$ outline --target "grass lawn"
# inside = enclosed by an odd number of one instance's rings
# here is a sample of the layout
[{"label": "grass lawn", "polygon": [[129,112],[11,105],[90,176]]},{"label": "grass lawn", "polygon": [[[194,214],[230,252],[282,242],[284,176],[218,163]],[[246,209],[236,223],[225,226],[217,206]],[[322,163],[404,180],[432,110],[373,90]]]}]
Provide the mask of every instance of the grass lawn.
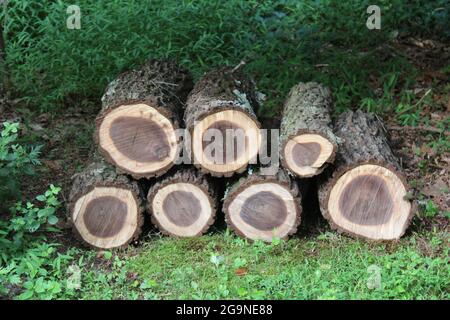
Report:
[{"label": "grass lawn", "polygon": [[[139,254],[128,262],[130,272],[135,272],[142,281],[140,286],[145,289],[141,296],[148,298],[215,299],[248,299],[427,299],[448,299],[450,272],[447,260],[443,257],[448,256],[448,244],[442,234],[429,234],[426,240],[417,236],[392,245],[378,244],[370,244],[350,239],[331,233],[326,233],[315,239],[293,239],[287,242],[275,242],[270,245],[259,243],[251,244],[224,233],[191,240],[178,241],[167,239],[160,239],[146,245]],[[425,240],[428,252],[423,252],[419,245]]]},{"label": "grass lawn", "polygon": [[[109,252],[91,257],[104,267],[94,272],[85,266],[89,265],[86,261],[80,266],[84,269],[79,297],[85,299],[119,298],[124,299],[449,299],[450,271],[448,260],[448,238],[442,233],[415,234],[396,243],[386,244],[357,241],[331,232],[326,232],[317,237],[305,239],[295,238],[288,241],[273,241],[272,245],[259,242],[249,243],[226,232],[221,232],[194,239],[179,240],[154,236],[139,247],[110,256]],[[111,270],[104,275],[105,268]]]}]

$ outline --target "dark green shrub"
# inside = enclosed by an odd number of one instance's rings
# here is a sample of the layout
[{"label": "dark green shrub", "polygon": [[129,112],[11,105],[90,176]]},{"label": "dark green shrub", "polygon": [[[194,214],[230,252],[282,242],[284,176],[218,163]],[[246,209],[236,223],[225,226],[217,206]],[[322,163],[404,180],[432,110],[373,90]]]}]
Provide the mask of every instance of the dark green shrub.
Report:
[{"label": "dark green shrub", "polygon": [[[98,102],[105,85],[122,70],[143,62],[148,57],[172,57],[178,59],[198,76],[215,65],[236,64],[245,59],[249,71],[257,78],[259,86],[268,96],[267,110],[276,111],[289,88],[298,81],[313,80],[325,82],[334,89],[338,111],[357,104],[362,98],[372,95],[368,76],[377,77],[387,72],[405,73],[408,67],[400,57],[385,62],[376,49],[387,42],[393,31],[411,31],[448,37],[446,25],[449,10],[444,1],[378,1],[382,14],[382,30],[368,30],[366,26],[368,1],[312,0],[245,1],[199,0],[156,0],[150,1],[122,0],[100,1],[80,0],[75,3],[81,7],[81,30],[66,29],[67,8],[73,2],[61,1],[11,0],[8,7],[6,23],[7,60],[15,88],[34,106],[44,109],[55,109],[60,103],[77,104],[86,99]],[[316,63],[329,65],[326,69],[316,68]]]},{"label": "dark green shrub", "polygon": [[9,205],[11,201],[17,199],[20,194],[20,179],[25,176],[32,176],[35,172],[35,166],[40,164],[38,157],[40,152],[41,146],[31,147],[24,146],[18,143],[19,125],[18,123],[13,123],[5,122],[0,133],[0,210],[4,207]]}]

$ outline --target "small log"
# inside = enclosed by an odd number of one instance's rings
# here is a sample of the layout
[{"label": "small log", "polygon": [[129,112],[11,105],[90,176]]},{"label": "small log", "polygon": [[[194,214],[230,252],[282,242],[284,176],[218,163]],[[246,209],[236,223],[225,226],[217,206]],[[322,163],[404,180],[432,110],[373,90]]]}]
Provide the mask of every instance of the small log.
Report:
[{"label": "small log", "polygon": [[330,177],[323,176],[319,190],[319,196],[321,211],[323,215],[334,229],[351,235],[369,239],[382,240],[398,239],[404,234],[413,216],[412,204],[407,198],[409,188],[403,175],[398,161],[391,151],[386,138],[383,125],[375,115],[361,112],[347,111],[340,116],[335,125],[335,132],[342,140],[336,159],[334,172]]},{"label": "small log", "polygon": [[176,132],[182,115],[182,110],[189,91],[192,87],[192,79],[186,71],[173,62],[165,61],[150,60],[138,69],[123,73],[109,84],[102,99],[102,109],[96,120],[97,123],[95,137],[100,152],[108,162],[116,166],[120,173],[127,173],[136,178],[159,176],[166,172],[173,164],[180,150],[179,137]]},{"label": "small log", "polygon": [[256,159],[260,146],[260,126],[254,111],[258,105],[254,83],[243,74],[240,69],[234,69],[226,67],[206,73],[197,83],[188,98],[184,119],[191,138],[191,149],[193,156],[194,164],[203,171],[217,177],[228,177],[244,171],[251,160]]},{"label": "small log", "polygon": [[206,232],[213,223],[215,218],[217,205],[217,196],[212,184],[205,175],[192,168],[180,170],[173,174],[156,183],[150,188],[147,198],[147,207],[148,211],[151,215],[151,219],[161,232],[167,235],[178,237],[188,237],[199,236]]},{"label": "small log", "polygon": [[107,249],[125,246],[138,238],[143,222],[143,207],[137,183],[122,175],[118,175],[113,167],[103,162],[90,164],[84,171],[74,176],[68,203],[68,210],[75,234],[86,243],[96,248]]},{"label": "small log", "polygon": [[302,178],[311,177],[320,174],[328,164],[333,162],[337,148],[338,140],[331,128],[331,119],[330,115],[331,97],[330,91],[318,83],[310,82],[308,83],[300,83],[292,88],[285,102],[280,129],[280,143],[281,149],[280,154],[281,162],[284,168],[292,174]]},{"label": "small log", "polygon": [[260,173],[251,173],[246,177],[240,179],[229,187],[226,192],[223,206],[223,210],[228,227],[236,232],[239,236],[253,240],[261,240],[269,242],[274,238],[287,239],[290,235],[295,233],[300,222],[301,208],[301,197],[299,189],[296,183],[285,171],[280,169],[277,174],[268,176],[261,175]]}]

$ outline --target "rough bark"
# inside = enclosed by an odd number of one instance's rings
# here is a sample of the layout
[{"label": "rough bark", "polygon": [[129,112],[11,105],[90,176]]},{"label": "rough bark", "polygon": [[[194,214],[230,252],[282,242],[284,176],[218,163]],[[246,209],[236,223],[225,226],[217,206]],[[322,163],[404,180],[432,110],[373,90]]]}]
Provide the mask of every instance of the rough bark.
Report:
[{"label": "rough bark", "polygon": [[[392,219],[388,221],[387,212],[395,207],[403,224],[395,227],[396,231],[390,236],[382,235],[384,231],[380,231],[380,239],[400,238],[406,230],[413,216],[413,208],[407,199],[408,186],[397,159],[389,146],[383,123],[373,114],[364,113],[360,111],[347,111],[339,117],[334,127],[336,135],[342,139],[333,168],[329,168],[319,179],[319,196],[320,208],[323,215],[329,222],[332,228],[350,235],[363,238],[378,239],[378,236],[369,236],[362,234],[357,229],[349,230],[338,223],[331,213],[336,211],[338,207],[342,212],[350,211],[354,209],[345,210],[341,208],[354,200],[354,207],[364,208],[360,213],[367,214],[364,218],[352,216],[356,225],[361,224],[361,229],[365,227],[364,223],[376,230],[378,222],[380,226],[392,223]],[[345,190],[352,190],[354,195],[358,195],[360,199],[353,199],[350,193],[336,203],[330,204],[330,195],[333,189],[346,178],[349,182],[341,194],[345,194]],[[361,181],[361,186],[347,187],[356,180]],[[364,195],[364,186],[373,192],[369,195]],[[396,190],[387,188],[389,184],[397,186]],[[397,195],[397,191],[402,194]]]},{"label": "rough bark", "polygon": [[251,116],[257,122],[255,111],[258,107],[258,100],[255,86],[252,80],[245,76],[240,69],[234,70],[230,67],[224,67],[207,73],[198,81],[189,95],[184,116],[186,127],[190,130],[194,125],[195,121],[199,121],[203,117],[218,110],[231,108],[235,108],[244,112]]},{"label": "rough bark", "polygon": [[[166,176],[161,180],[152,185],[148,192],[147,199],[147,208],[150,215],[152,223],[164,234],[176,237],[191,236],[199,236],[206,232],[214,222],[216,214],[218,197],[215,186],[206,175],[193,168],[179,170],[172,174]],[[173,229],[173,225],[165,223],[158,216],[163,215],[167,218],[168,213],[170,217],[172,223],[180,225],[187,229],[178,233]],[[209,204],[210,212],[205,212],[198,206],[205,205],[199,196],[199,191],[206,195]],[[177,192],[182,194],[175,196],[173,192],[160,196],[158,201],[158,195],[166,186],[171,186]],[[166,204],[172,208],[165,208],[163,204],[158,211],[157,204],[162,198],[169,202]],[[190,228],[200,219],[204,220],[196,230]],[[187,204],[192,201],[195,196],[194,205]],[[186,188],[184,184],[191,185]],[[177,220],[184,220],[177,223]],[[166,198],[171,195],[170,199]],[[202,217],[205,213],[205,218]]]},{"label": "rough bark", "polygon": [[[260,237],[252,237],[249,233],[242,230],[242,226],[233,221],[232,215],[239,214],[241,217],[243,213],[242,209],[245,205],[240,206],[241,212],[232,212],[230,207],[235,199],[243,192],[250,187],[258,185],[275,184],[279,186],[288,192],[292,198],[293,202],[293,211],[287,214],[293,217],[291,224],[287,226],[287,231],[279,237],[285,239],[296,232],[301,220],[301,193],[299,187],[294,179],[292,179],[286,171],[281,169],[275,175],[262,175],[259,169],[250,168],[245,176],[238,179],[227,187],[224,197],[223,210],[228,227],[236,232],[240,236],[251,240],[260,239],[267,241],[271,241],[270,236]],[[268,186],[267,190],[263,189],[255,194],[261,194],[261,199],[255,201],[255,205],[262,205],[264,206],[254,209],[258,212],[265,215],[260,217],[255,225],[271,220],[277,210],[271,206],[279,200],[269,194],[272,190]],[[274,228],[280,228],[285,224],[288,218],[286,217],[282,224]],[[264,205],[265,200],[268,206]],[[253,218],[259,218],[255,216]],[[251,195],[248,199],[252,197]]]},{"label": "rough bark", "polygon": [[[152,161],[156,162],[165,160],[169,155],[178,154],[180,146],[178,137],[174,138],[173,133],[179,126],[187,96],[193,85],[190,74],[174,62],[168,61],[150,60],[137,69],[122,73],[108,85],[102,99],[102,109],[96,119],[96,127],[95,138],[100,152],[108,162],[116,166],[119,173],[126,173],[131,175],[135,178],[158,176],[164,174],[173,165],[173,161],[148,171],[138,172],[126,163],[119,163],[114,144],[122,148],[121,152],[127,157],[127,153],[138,153],[131,161],[135,160],[141,162]],[[101,143],[101,127],[107,117],[111,116],[113,111],[126,106],[131,106],[121,116],[121,127],[115,137],[111,136],[111,141]],[[144,114],[145,109],[142,105],[152,107],[156,112]],[[134,109],[137,113],[139,108],[143,108],[140,115],[129,115]],[[111,127],[109,132],[104,130],[103,135],[111,135]],[[170,135],[172,141],[166,142],[165,138]],[[144,153],[149,157],[153,154],[154,156],[152,160],[147,159]]]},{"label": "rough bark", "polygon": [[[258,138],[260,125],[257,119],[255,112],[258,107],[257,93],[253,81],[244,75],[239,68],[235,69],[224,67],[207,73],[198,81],[188,98],[184,115],[184,120],[186,127],[191,135],[192,141],[192,148],[187,152],[196,152],[194,145],[196,143],[194,129],[202,120],[211,115],[219,113],[226,114],[225,111],[232,110],[242,113],[247,117],[239,123],[238,119],[230,115],[225,116],[220,122],[234,123],[238,127],[245,127],[241,129],[246,129],[253,126],[258,129]],[[235,173],[246,171],[247,163],[229,172],[218,172],[213,169],[209,169],[200,161],[194,164],[204,172],[219,177],[223,176],[228,177]],[[200,135],[204,133],[202,130]],[[198,139],[202,139],[199,135]]]},{"label": "rough bark", "polygon": [[183,109],[188,95],[193,86],[193,81],[189,72],[173,61],[165,60],[149,60],[139,68],[122,73],[116,79],[109,83],[102,98],[102,111],[113,108],[121,104],[131,101],[145,101],[151,99],[157,101],[159,107],[166,109],[175,117],[178,123],[183,113]]},{"label": "rough bark", "polygon": [[[72,177],[73,184],[68,201],[68,206],[69,220],[73,226],[73,230],[76,236],[85,243],[93,247],[101,249],[108,247],[101,244],[101,238],[99,242],[86,240],[86,235],[84,231],[80,231],[78,227],[80,225],[74,219],[77,201],[90,193],[94,193],[102,187],[132,192],[131,193],[132,196],[129,201],[136,203],[136,211],[129,213],[136,216],[131,218],[135,221],[134,230],[131,230],[128,237],[121,243],[116,246],[119,247],[125,246],[139,237],[143,223],[143,215],[144,207],[141,198],[141,191],[137,183],[124,175],[117,174],[115,168],[104,162],[100,161],[89,165],[86,169]],[[102,216],[106,227],[106,221],[107,217]],[[122,228],[127,228],[131,225],[124,224]],[[90,201],[97,198],[93,195],[90,199]],[[99,212],[107,209],[97,208]],[[113,243],[115,236],[110,236]],[[80,216],[82,209],[76,213]],[[87,207],[89,205],[82,203]],[[120,233],[123,229],[117,231]],[[85,212],[86,208],[82,211]]]},{"label": "rough bark", "polygon": [[[339,140],[333,132],[330,112],[332,101],[329,89],[315,82],[309,82],[307,83],[300,83],[292,88],[284,104],[282,119],[280,127],[280,156],[283,167],[290,173],[301,177],[310,177],[321,173],[328,164],[333,163]],[[318,164],[307,163],[311,160],[306,161],[303,165],[313,169],[310,173],[306,172],[305,173],[295,172],[294,168],[287,163],[284,151],[289,140],[305,134],[313,134],[325,138],[330,144],[330,153],[322,160]],[[309,154],[317,159],[319,156],[316,151],[314,155],[308,149],[302,148],[302,152],[301,156]],[[321,143],[318,140],[316,144]]]}]

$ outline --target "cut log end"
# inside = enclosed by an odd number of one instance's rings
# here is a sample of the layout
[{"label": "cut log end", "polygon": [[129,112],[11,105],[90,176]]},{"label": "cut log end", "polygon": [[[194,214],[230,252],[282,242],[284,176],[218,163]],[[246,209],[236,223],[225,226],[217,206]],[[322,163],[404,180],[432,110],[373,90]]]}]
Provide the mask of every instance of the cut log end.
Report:
[{"label": "cut log end", "polygon": [[236,109],[227,109],[210,114],[195,124],[192,134],[192,146],[194,157],[194,163],[205,172],[217,177],[233,175],[236,172],[242,172],[246,168],[248,163],[257,156],[260,145],[260,138],[259,123],[254,119],[244,112]]},{"label": "cut log end", "polygon": [[161,110],[146,103],[136,103],[123,105],[106,112],[98,120],[98,124],[97,137],[100,151],[104,154],[108,161],[115,165],[121,170],[137,178],[144,177],[149,177],[159,175],[165,172],[172,166],[178,150],[178,145],[175,125],[169,119]]},{"label": "cut log end", "polygon": [[384,166],[373,164],[363,164],[348,170],[338,178],[332,186],[328,200],[328,215],[335,227],[350,234],[376,240],[391,240],[400,238],[405,231],[410,221],[412,209],[411,204],[406,198],[407,194],[407,188],[403,179],[394,171]]},{"label": "cut log end", "polygon": [[309,133],[307,134],[300,134],[290,138],[285,144],[283,148],[283,158],[284,166],[294,174],[300,177],[311,177],[321,173],[328,162],[332,162],[336,150],[336,146],[322,135]]},{"label": "cut log end", "polygon": [[130,242],[138,235],[140,228],[140,218],[139,204],[133,194],[130,190],[114,187],[95,187],[92,191],[80,197],[74,204],[71,217],[75,228],[77,232],[85,242],[97,248],[107,249],[120,247]]},{"label": "cut log end", "polygon": [[285,239],[295,231],[299,222],[300,210],[297,200],[292,194],[288,188],[281,184],[276,182],[262,182],[247,185],[237,190],[228,196],[224,204],[224,209],[229,226],[235,230],[240,235],[252,240],[261,240],[269,242],[274,238],[281,238]]},{"label": "cut log end", "polygon": [[149,207],[152,214],[152,220],[163,233],[178,237],[191,237],[200,235],[204,233],[214,221],[215,211],[214,200],[207,191],[195,184],[182,182],[168,184],[158,189],[155,194],[149,193]]}]

